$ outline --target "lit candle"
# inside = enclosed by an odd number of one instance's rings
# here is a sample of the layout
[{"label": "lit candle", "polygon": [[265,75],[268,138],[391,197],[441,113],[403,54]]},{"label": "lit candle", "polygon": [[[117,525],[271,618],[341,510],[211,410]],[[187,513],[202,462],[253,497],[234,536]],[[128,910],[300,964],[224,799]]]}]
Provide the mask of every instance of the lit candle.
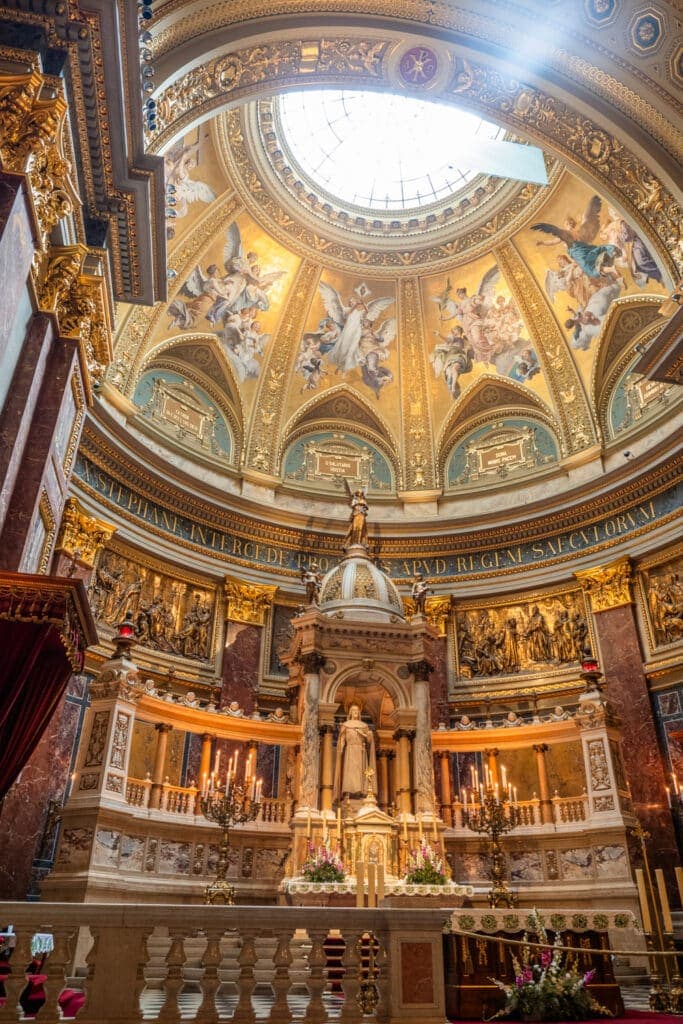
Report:
[{"label": "lit candle", "polygon": [[668,807],[671,808],[672,804],[670,788],[667,785],[665,788],[666,792]]},{"label": "lit candle", "polygon": [[202,778],[202,797],[205,799],[207,795],[208,789],[207,773],[204,771]]},{"label": "lit candle", "polygon": [[673,926],[668,897],[663,870],[658,868],[655,872],[659,896],[662,912],[662,919],[665,933],[673,934]]},{"label": "lit candle", "polygon": [[377,867],[377,902],[378,904],[385,898],[385,878],[384,865],[380,863]]},{"label": "lit candle", "polygon": [[470,767],[471,783],[474,788],[475,785],[475,770],[473,765],[470,765]]},{"label": "lit candle", "polygon": [[507,788],[506,771],[506,767],[501,764],[501,772],[502,788],[505,789]]},{"label": "lit candle", "polygon": [[651,933],[652,926],[647,896],[647,892],[645,884],[644,874],[642,869],[636,869],[636,878],[640,904],[643,928],[644,932]]},{"label": "lit candle", "polygon": [[483,804],[484,794],[483,784],[480,784],[479,787],[480,799]]},{"label": "lit candle", "polygon": [[512,785],[509,781],[507,786],[508,792],[508,799],[511,803],[512,801]]},{"label": "lit candle", "polygon": [[341,806],[338,806],[337,815],[337,838],[340,842],[341,838]]},{"label": "lit candle", "polygon": [[262,793],[263,781],[259,778],[257,785],[256,795],[256,799],[257,803],[260,803],[262,798]]},{"label": "lit candle", "polygon": [[220,751],[216,751],[215,757],[214,770],[214,775],[218,776],[220,764]]},{"label": "lit candle", "polygon": [[234,758],[233,774],[236,776],[237,772],[238,763],[239,751],[235,751]]},{"label": "lit candle", "polygon": [[516,805],[518,801],[517,794],[517,786],[513,787],[514,799],[514,801],[515,805]]},{"label": "lit candle", "polygon": [[474,788],[479,788],[480,783],[478,769],[475,769],[475,784]]},{"label": "lit candle", "polygon": [[467,812],[467,790],[463,788],[462,793],[463,810]]},{"label": "lit candle", "polygon": [[677,776],[676,771],[672,772],[672,777],[674,788],[674,792],[678,792],[679,790],[679,785],[677,780]]}]

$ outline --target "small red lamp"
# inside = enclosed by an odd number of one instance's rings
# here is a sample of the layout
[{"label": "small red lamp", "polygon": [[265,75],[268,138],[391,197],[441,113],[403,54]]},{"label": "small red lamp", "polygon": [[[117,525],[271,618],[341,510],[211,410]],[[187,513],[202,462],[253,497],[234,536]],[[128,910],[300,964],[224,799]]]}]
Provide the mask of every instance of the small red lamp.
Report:
[{"label": "small red lamp", "polygon": [[117,625],[117,633],[114,638],[115,648],[115,656],[120,657],[125,657],[129,654],[130,650],[136,639],[136,631],[132,612],[128,611],[122,621]]}]

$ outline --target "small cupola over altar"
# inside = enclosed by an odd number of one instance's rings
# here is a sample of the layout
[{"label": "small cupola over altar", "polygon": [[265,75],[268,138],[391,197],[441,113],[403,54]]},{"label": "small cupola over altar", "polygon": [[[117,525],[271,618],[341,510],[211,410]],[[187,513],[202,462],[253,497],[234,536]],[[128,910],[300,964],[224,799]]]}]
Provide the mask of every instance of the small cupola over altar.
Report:
[{"label": "small cupola over altar", "polygon": [[[420,850],[448,875],[443,847],[443,826],[435,796],[429,698],[430,644],[437,635],[424,614],[425,584],[414,587],[415,613],[408,621],[395,583],[369,555],[367,525],[369,507],[363,490],[350,494],[350,518],[341,561],[323,576],[313,561],[301,572],[306,591],[306,607],[294,618],[291,645],[281,659],[289,668],[291,687],[297,692],[302,735],[299,763],[299,805],[292,819],[293,842],[285,893],[297,902],[375,902],[377,898],[407,899],[406,877],[412,850]],[[449,881],[438,888],[439,898],[459,902],[468,890]],[[435,894],[432,886],[408,886],[413,897]]]}]

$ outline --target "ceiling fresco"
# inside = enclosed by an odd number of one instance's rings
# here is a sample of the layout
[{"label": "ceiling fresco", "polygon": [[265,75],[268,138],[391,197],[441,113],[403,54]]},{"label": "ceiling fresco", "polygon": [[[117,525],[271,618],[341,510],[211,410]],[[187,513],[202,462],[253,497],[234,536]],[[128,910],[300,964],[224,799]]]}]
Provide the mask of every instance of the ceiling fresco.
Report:
[{"label": "ceiling fresco", "polygon": [[[316,482],[312,469],[314,446],[338,431],[370,447],[378,466],[392,464],[391,472],[373,469],[377,489],[393,494],[435,482],[439,488],[499,485],[521,473],[547,472],[577,447],[565,438],[567,410],[578,388],[589,402],[596,359],[613,303],[666,294],[668,283],[650,244],[593,188],[549,159],[553,171],[548,186],[534,186],[524,207],[524,188],[489,190],[492,224],[510,224],[507,236],[493,228],[490,250],[481,256],[481,226],[468,258],[468,234],[427,267],[412,266],[408,252],[394,273],[371,263],[372,237],[368,236],[368,258],[327,260],[323,239],[317,259],[311,260],[310,238],[319,238],[320,206],[308,219],[302,199],[301,226],[306,228],[307,248],[299,246],[290,203],[276,224],[263,213],[268,204],[248,202],[229,173],[222,114],[178,140],[165,154],[169,300],[151,312],[124,310],[117,339],[118,351],[135,355],[132,372],[108,378],[129,397],[170,347],[175,347],[174,369],[182,370],[181,339],[208,338],[231,382],[225,406],[239,408],[241,446],[248,453],[250,425],[268,423],[271,457],[251,464],[260,471],[267,466],[290,488],[339,489],[329,471]],[[253,197],[270,188],[274,203],[283,200],[276,177],[263,178],[255,151],[253,169],[240,171]],[[427,443],[434,471],[410,477],[408,452]],[[543,323],[532,317],[523,295],[531,291],[542,299]],[[559,376],[559,365],[577,367],[573,377]],[[594,435],[599,437],[601,415],[593,407]],[[218,444],[221,460],[239,449]],[[515,215],[506,219],[507,204],[515,203]],[[240,146],[250,147],[248,137],[240,135]],[[283,224],[292,243],[283,244]],[[506,466],[490,472],[478,466]],[[341,231],[337,210],[333,230]]]}]

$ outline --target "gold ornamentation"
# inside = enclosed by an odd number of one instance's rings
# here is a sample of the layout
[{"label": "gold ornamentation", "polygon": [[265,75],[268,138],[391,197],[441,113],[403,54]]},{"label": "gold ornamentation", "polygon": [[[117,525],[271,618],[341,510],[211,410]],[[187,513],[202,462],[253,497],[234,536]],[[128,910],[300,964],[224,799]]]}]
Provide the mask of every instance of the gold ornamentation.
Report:
[{"label": "gold ornamentation", "polygon": [[671,558],[642,570],[640,577],[652,648],[680,641],[683,635],[683,555],[673,552]]},{"label": "gold ornamentation", "polygon": [[98,553],[115,531],[115,527],[88,514],[77,499],[72,497],[67,500],[63,512],[56,550],[75,558],[92,569]]},{"label": "gold ornamentation", "polygon": [[411,382],[411,386],[404,389],[403,402],[403,485],[409,490],[432,489],[436,486],[431,419],[428,414],[429,398],[424,361],[424,343],[422,331],[423,320],[420,299],[419,282],[415,278],[399,281],[399,333],[402,379]]},{"label": "gold ornamentation", "polygon": [[225,587],[228,605],[227,616],[230,621],[234,621],[262,626],[265,622],[266,614],[272,605],[278,588],[274,585],[267,585],[247,583],[243,580],[232,576],[226,576]]},{"label": "gold ornamentation", "polygon": [[[429,625],[439,632],[439,636],[446,636],[448,624],[452,606],[452,597],[428,597],[426,601],[425,615]],[[416,613],[416,604],[414,598],[405,595],[402,599],[403,612],[406,619],[411,619]]]},{"label": "gold ornamentation", "polygon": [[578,370],[570,354],[563,334],[538,284],[511,242],[493,251],[494,255],[525,321],[552,392],[556,409],[562,428],[562,442],[565,454],[578,452],[596,442],[597,436],[590,408]]},{"label": "gold ornamentation", "polygon": [[247,453],[246,464],[259,472],[277,473],[278,441],[284,409],[284,382],[295,358],[320,271],[319,265],[305,260],[298,270],[276,331],[277,343],[269,346],[259,382],[259,390],[255,402],[255,408],[259,409],[260,419],[253,424]]},{"label": "gold ornamentation", "polygon": [[630,559],[626,556],[606,565],[578,571],[574,574],[584,591],[590,599],[593,612],[597,613],[632,603],[633,599],[631,588],[632,580]]}]

